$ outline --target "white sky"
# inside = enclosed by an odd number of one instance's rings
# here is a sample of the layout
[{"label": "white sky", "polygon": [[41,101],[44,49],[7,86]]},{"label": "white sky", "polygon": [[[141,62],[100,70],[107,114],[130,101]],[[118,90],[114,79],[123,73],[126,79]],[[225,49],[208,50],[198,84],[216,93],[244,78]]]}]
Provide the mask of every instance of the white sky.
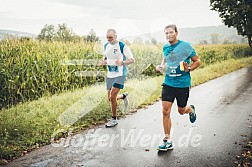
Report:
[{"label": "white sky", "polygon": [[56,26],[64,23],[76,33],[80,35],[86,35],[92,28],[100,36],[105,35],[107,28],[116,28],[119,37],[146,33],[150,32],[163,31],[164,26],[172,23],[177,25],[179,28],[183,28],[205,26],[223,25],[223,24],[216,11],[210,11],[210,0],[129,0],[1,0],[0,13],[0,29],[15,30],[38,34],[43,27],[47,24],[52,24]]}]

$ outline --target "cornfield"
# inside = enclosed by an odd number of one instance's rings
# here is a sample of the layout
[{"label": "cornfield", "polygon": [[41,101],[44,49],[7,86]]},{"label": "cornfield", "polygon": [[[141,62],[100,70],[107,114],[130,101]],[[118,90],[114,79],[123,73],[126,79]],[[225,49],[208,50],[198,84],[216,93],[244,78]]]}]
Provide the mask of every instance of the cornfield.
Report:
[{"label": "cornfield", "polygon": [[[0,65],[0,107],[13,105],[19,102],[36,99],[44,94],[54,94],[80,87],[96,82],[96,80],[101,78],[95,76],[88,76],[82,75],[81,77],[76,75],[76,71],[93,71],[94,67],[86,65],[73,64],[69,65],[64,65],[64,62],[68,62],[70,60],[83,58],[88,59],[99,59],[103,56],[94,49],[96,49],[95,44],[83,43],[76,44],[74,43],[47,43],[32,41],[22,41],[14,39],[10,40],[3,40],[0,44],[0,58],[1,56]],[[96,67],[96,71],[103,70],[102,67]]]},{"label": "cornfield", "polygon": [[[99,43],[87,43],[83,42],[75,43],[71,42],[67,43],[59,42],[52,42],[48,43],[31,40],[5,39],[0,42],[0,109],[3,107],[9,107],[17,103],[36,99],[44,95],[50,95],[59,93],[99,82],[103,82],[106,69],[106,67],[96,66],[103,55],[103,46]],[[247,56],[252,55],[250,48],[245,45],[214,45],[206,46],[196,46],[196,50],[202,62],[202,67],[212,63],[223,61],[232,58],[238,58],[242,56]],[[150,64],[155,65],[160,64],[162,57],[162,46],[144,45],[131,45],[130,47],[135,59],[134,65],[129,65],[128,78],[140,78],[145,70]]]}]

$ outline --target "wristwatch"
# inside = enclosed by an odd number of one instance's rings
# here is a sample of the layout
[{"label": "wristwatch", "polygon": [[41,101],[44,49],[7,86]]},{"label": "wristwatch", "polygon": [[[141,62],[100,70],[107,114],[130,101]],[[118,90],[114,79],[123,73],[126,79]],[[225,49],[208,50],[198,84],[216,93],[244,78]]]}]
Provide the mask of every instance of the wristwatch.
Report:
[{"label": "wristwatch", "polygon": [[188,70],[189,73],[191,71],[191,67],[189,65]]},{"label": "wristwatch", "polygon": [[125,65],[125,61],[122,61],[122,65]]}]

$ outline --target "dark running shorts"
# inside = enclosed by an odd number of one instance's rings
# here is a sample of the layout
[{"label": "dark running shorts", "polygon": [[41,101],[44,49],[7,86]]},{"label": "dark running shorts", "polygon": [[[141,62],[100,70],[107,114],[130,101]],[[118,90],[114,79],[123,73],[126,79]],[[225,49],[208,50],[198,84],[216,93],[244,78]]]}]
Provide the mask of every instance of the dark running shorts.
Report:
[{"label": "dark running shorts", "polygon": [[182,108],[186,106],[187,104],[187,103],[189,96],[189,92],[190,88],[189,87],[183,88],[179,88],[173,87],[163,84],[162,83],[163,88],[162,89],[162,101],[166,101],[171,102],[173,103],[176,97],[178,107],[181,107]]}]

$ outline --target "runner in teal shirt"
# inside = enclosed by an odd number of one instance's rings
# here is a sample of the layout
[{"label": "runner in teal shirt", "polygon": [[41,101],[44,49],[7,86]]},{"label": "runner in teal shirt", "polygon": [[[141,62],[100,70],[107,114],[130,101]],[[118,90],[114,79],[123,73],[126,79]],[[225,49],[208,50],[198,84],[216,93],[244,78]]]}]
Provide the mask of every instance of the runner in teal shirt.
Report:
[{"label": "runner in teal shirt", "polygon": [[[167,40],[169,44],[164,45],[163,50],[164,56],[161,65],[157,66],[156,70],[162,72],[166,66],[164,81],[162,91],[162,101],[163,125],[165,136],[161,145],[157,149],[161,151],[166,151],[173,148],[173,143],[172,143],[170,134],[171,130],[171,119],[170,115],[171,109],[175,99],[176,99],[178,112],[182,115],[188,113],[190,122],[193,123],[196,121],[195,105],[187,105],[187,101],[188,101],[191,84],[191,80],[190,71],[194,70],[200,65],[200,61],[195,51],[192,46],[188,43],[177,39],[178,32],[176,25],[169,25],[164,28],[164,32]],[[192,63],[189,62],[192,60]]]},{"label": "runner in teal shirt", "polygon": [[[173,45],[167,44],[164,45],[163,50],[164,56],[166,60],[167,64],[167,68],[165,77],[164,82],[164,84],[174,87],[181,88],[190,87],[191,85],[191,79],[190,74],[189,72],[181,71],[180,69],[179,62],[183,61],[187,63],[188,64],[190,64],[190,59],[195,56],[196,56],[196,53],[192,46],[187,42],[181,41],[179,39],[177,43]],[[175,67],[172,70],[171,67]],[[182,50],[184,51],[179,51]]]}]

